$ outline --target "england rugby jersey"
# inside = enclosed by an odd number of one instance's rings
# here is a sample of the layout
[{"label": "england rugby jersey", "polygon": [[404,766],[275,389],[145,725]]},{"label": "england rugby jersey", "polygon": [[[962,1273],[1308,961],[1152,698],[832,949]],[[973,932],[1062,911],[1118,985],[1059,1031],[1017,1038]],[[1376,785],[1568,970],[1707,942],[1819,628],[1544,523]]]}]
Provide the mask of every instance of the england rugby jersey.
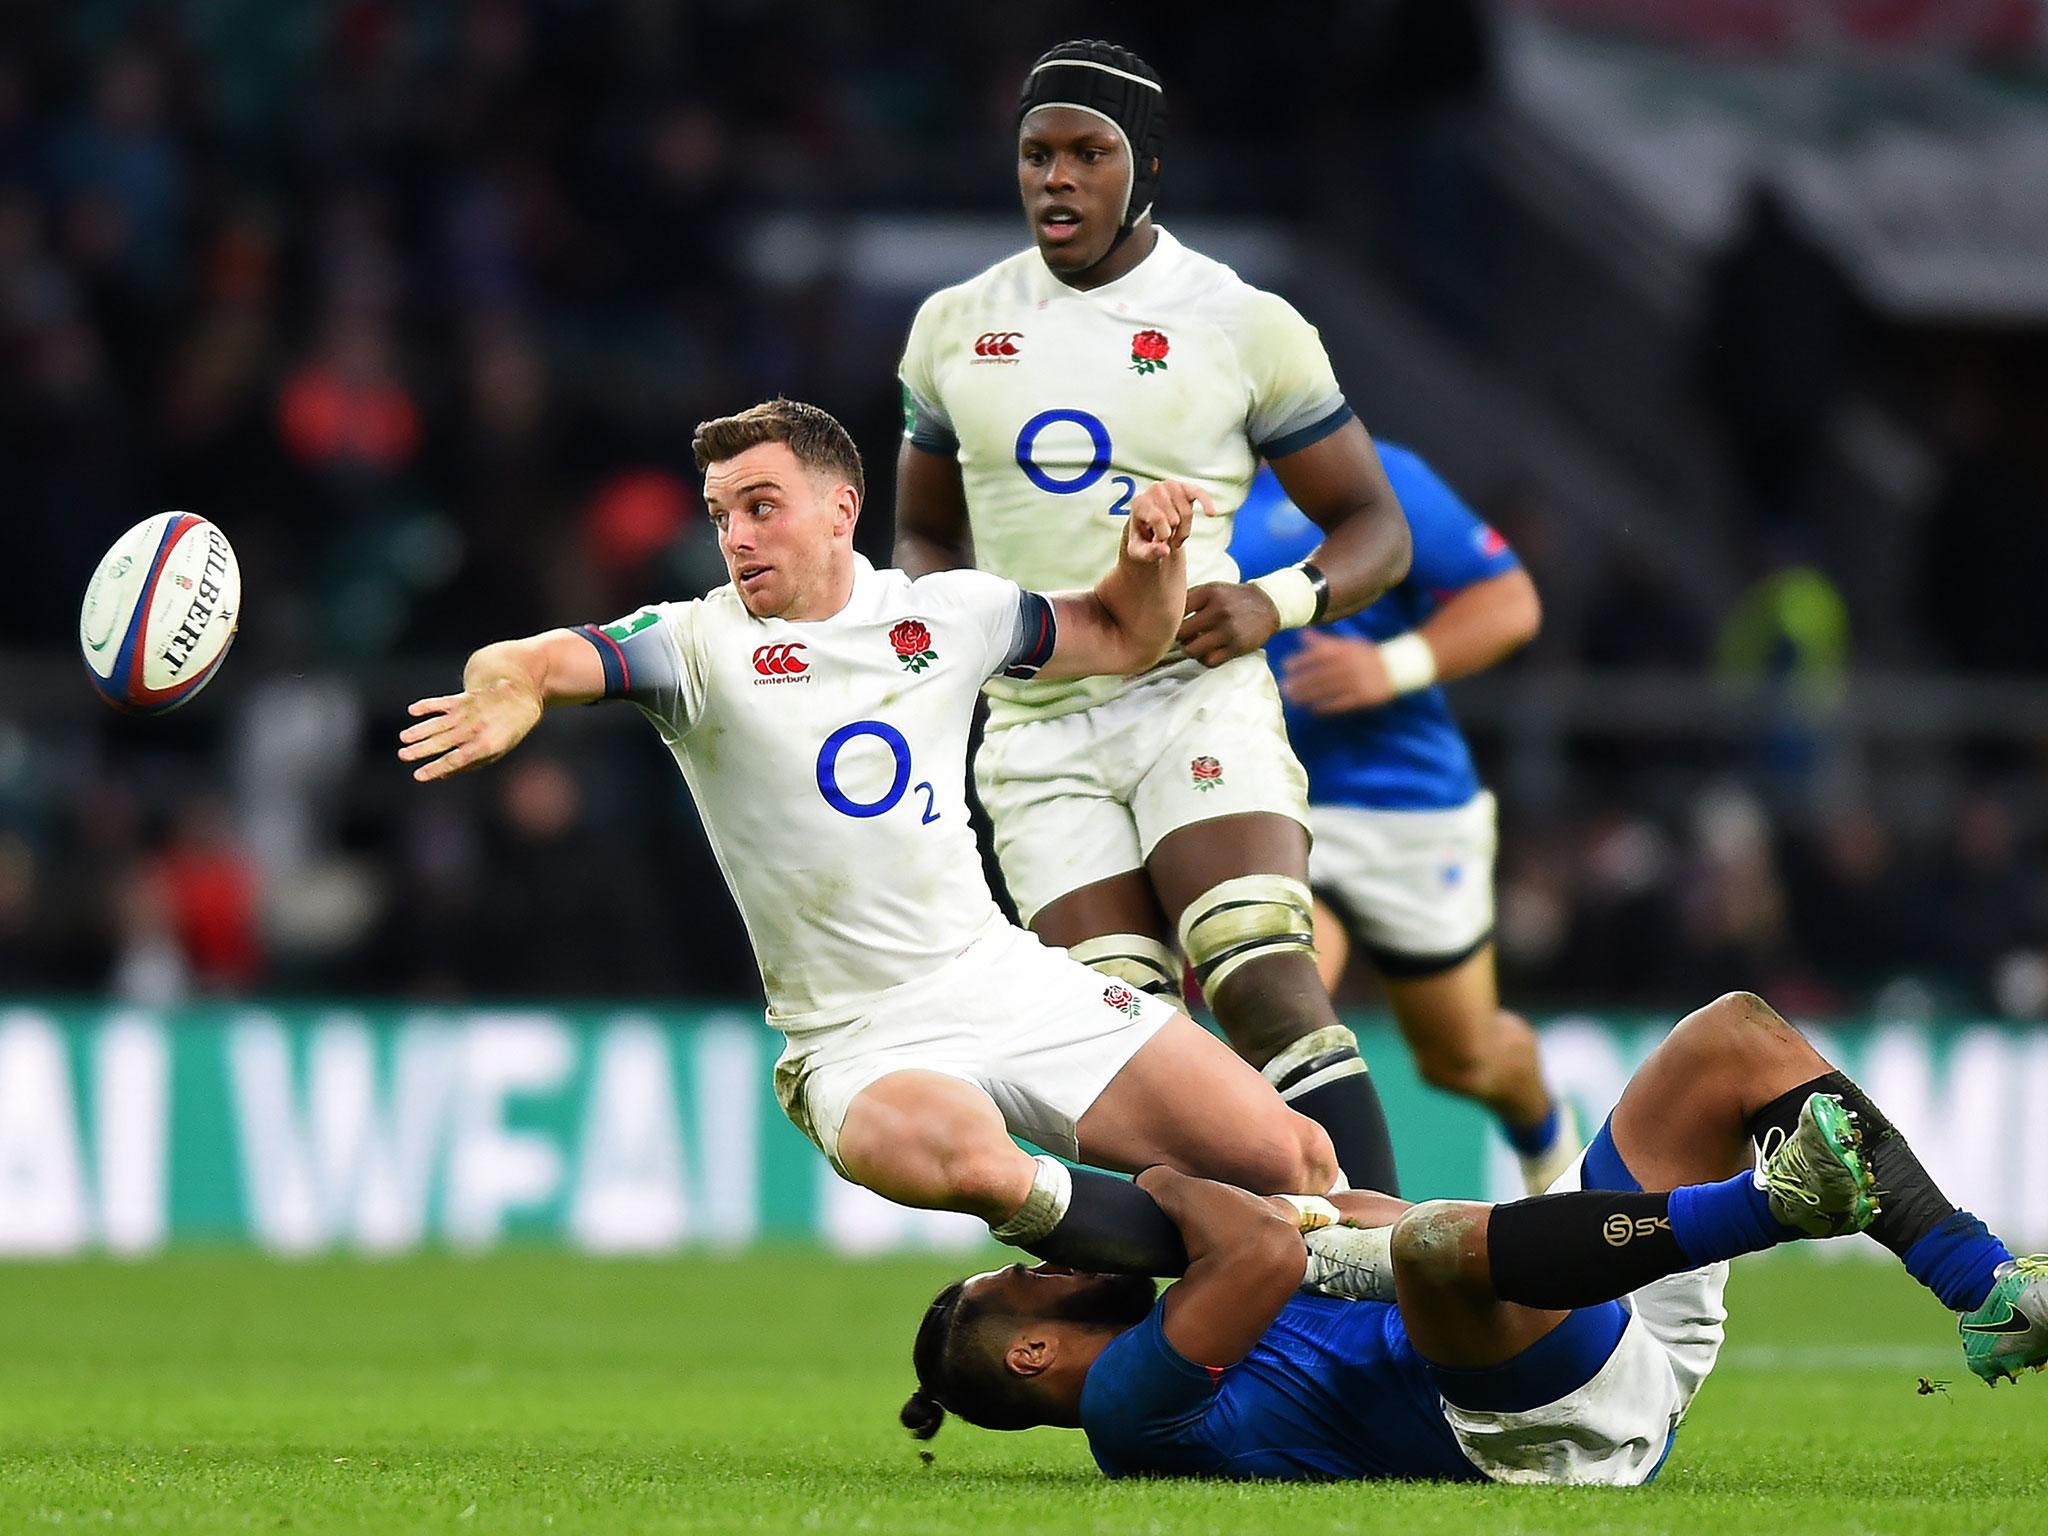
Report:
[{"label": "england rugby jersey", "polygon": [[856,558],[856,576],[847,606],[827,620],[797,622],[753,617],[729,585],[699,600],[656,605],[612,624],[581,629],[605,663],[606,695],[633,699],[659,728],[681,769],[748,930],[769,1002],[769,1021],[782,1028],[808,1028],[850,1019],[875,993],[928,974],[1003,920],[986,884],[963,792],[969,728],[976,693],[991,675],[1030,676],[1052,654],[1054,627],[1050,602],[1008,580],[969,570],[939,573],[917,580]]},{"label": "england rugby jersey", "polygon": [[[924,301],[913,324],[901,368],[907,437],[922,450],[958,456],[978,566],[1036,590],[1088,589],[1115,563],[1130,501],[1139,490],[1164,479],[1181,479],[1208,491],[1218,517],[1198,517],[1187,543],[1189,584],[1239,579],[1228,551],[1231,515],[1245,498],[1259,457],[1282,458],[1337,430],[1351,417],[1316,331],[1283,299],[1247,285],[1229,267],[1189,250],[1161,228],[1154,250],[1123,278],[1084,292],[1060,283],[1032,248]],[[1084,707],[1128,687],[1127,678],[1053,682],[998,680],[989,685],[992,725]]]}]

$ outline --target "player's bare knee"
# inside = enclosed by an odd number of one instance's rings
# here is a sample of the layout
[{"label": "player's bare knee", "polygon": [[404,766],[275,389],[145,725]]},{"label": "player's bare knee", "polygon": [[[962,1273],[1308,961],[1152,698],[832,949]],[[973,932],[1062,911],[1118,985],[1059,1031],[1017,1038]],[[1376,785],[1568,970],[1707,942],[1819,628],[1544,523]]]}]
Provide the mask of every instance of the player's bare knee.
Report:
[{"label": "player's bare knee", "polygon": [[1295,1113],[1293,1119],[1298,1141],[1296,1177],[1300,1180],[1288,1193],[1322,1193],[1334,1187],[1340,1174],[1333,1143],[1327,1132],[1321,1125],[1305,1116]]},{"label": "player's bare knee", "polygon": [[1261,1193],[1322,1193],[1333,1187],[1337,1174],[1336,1158],[1327,1133],[1313,1121],[1293,1111],[1284,1111],[1271,1122],[1243,1137],[1238,1144],[1234,1182]]},{"label": "player's bare knee", "polygon": [[1471,1202],[1436,1200],[1409,1207],[1395,1223],[1390,1240],[1396,1275],[1399,1279],[1462,1286],[1484,1278],[1483,1234],[1489,1207]]},{"label": "player's bare knee", "polygon": [[1791,1054],[1810,1054],[1811,1049],[1789,1023],[1761,997],[1750,991],[1729,992],[1687,1016],[1673,1031],[1670,1043],[1703,1061],[1723,1065],[1746,1064]]}]

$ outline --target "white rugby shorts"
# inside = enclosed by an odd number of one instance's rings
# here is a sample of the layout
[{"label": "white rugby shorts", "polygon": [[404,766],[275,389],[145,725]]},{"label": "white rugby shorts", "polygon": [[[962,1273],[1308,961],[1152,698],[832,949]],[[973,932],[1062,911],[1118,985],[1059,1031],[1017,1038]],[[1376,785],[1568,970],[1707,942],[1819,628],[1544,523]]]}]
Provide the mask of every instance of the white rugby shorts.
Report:
[{"label": "white rugby shorts", "polygon": [[1311,805],[1310,883],[1336,910],[1353,940],[1385,975],[1398,979],[1437,974],[1461,962],[1491,938],[1495,922],[1494,873],[1497,834],[1495,796],[1484,789],[1464,805],[1447,810],[1382,810],[1330,804]]},{"label": "white rugby shorts", "polygon": [[1277,689],[1261,652],[1192,674],[1179,667],[1140,680],[1124,692],[1084,710],[992,729],[986,735],[974,762],[976,790],[993,825],[995,847],[1010,894],[1025,924],[1055,899],[1091,883],[1140,868],[1161,839],[1182,827],[1224,816],[1269,811],[1310,827],[1306,776],[1287,741]]},{"label": "white rugby shorts", "polygon": [[[1629,1486],[1643,1484],[1658,1470],[1693,1399],[1714,1366],[1725,1335],[1726,1261],[1663,1278],[1630,1294],[1623,1302],[1631,1314],[1611,1356],[1590,1380],[1552,1403],[1521,1412],[1479,1412],[1444,1403],[1443,1411],[1468,1459],[1490,1478],[1500,1482]],[[1574,1191],[1582,1187],[1583,1154],[1551,1187],[1551,1192]]]},{"label": "white rugby shorts", "polygon": [[1173,1005],[1127,987],[1003,921],[930,975],[879,993],[851,1019],[810,1029],[790,1029],[773,1077],[777,1097],[787,1115],[840,1171],[838,1140],[848,1112],[858,1093],[889,1073],[911,1069],[939,1073],[983,1088],[999,1106],[1009,1130],[1047,1152],[1071,1159],[1078,1155],[1078,1123],[1128,1061],[1177,1013]]}]

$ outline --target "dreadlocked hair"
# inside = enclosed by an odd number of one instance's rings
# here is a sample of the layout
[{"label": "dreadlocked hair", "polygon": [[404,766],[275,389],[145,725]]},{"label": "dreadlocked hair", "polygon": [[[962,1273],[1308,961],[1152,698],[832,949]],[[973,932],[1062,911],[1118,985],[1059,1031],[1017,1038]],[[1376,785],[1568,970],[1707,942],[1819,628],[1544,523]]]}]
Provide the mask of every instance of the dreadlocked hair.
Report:
[{"label": "dreadlocked hair", "polygon": [[1028,1428],[1043,1421],[1039,1405],[1028,1384],[1008,1371],[990,1336],[1016,1315],[1005,1308],[964,1299],[964,1280],[941,1289],[928,1308],[913,1342],[913,1365],[919,1386],[900,1409],[899,1420],[920,1442],[933,1438],[950,1412],[979,1427],[1000,1430]]}]

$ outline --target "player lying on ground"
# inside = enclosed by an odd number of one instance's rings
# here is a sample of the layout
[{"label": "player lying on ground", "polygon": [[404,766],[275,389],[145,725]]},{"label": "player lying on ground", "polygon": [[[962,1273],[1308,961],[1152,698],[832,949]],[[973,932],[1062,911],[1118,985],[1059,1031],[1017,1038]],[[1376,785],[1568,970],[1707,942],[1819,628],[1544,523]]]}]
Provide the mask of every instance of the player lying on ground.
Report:
[{"label": "player lying on ground", "polygon": [[[913,1348],[920,1389],[903,1408],[904,1424],[928,1437],[948,1410],[989,1428],[1082,1427],[1104,1472],[1287,1478],[1426,1478],[1639,1484],[1653,1476],[1722,1343],[1727,1259],[1792,1239],[1868,1230],[1959,1317],[1968,1368],[1990,1383],[2048,1361],[2048,1258],[2014,1259],[1979,1221],[1944,1198],[1883,1113],[1759,998],[1732,993],[1683,1020],[1634,1075],[1611,1118],[1559,1187],[1574,1190],[1497,1206],[1439,1201],[1406,1208],[1386,1195],[1337,1196],[1346,1221],[1394,1221],[1390,1233],[1333,1229],[1301,1235],[1297,1207],[1159,1169],[1139,1176],[1185,1236],[1190,1267],[1156,1306],[1146,1280],[1014,1266],[949,1286],[929,1308]],[[1347,1302],[1297,1291],[1309,1252],[1329,1241],[1362,1249],[1358,1291],[1394,1300]]]},{"label": "player lying on ground", "polygon": [[[1165,90],[1144,60],[1107,42],[1076,41],[1049,50],[1027,74],[1018,105],[1016,177],[1034,245],[926,301],[915,318],[901,365],[907,432],[898,463],[896,563],[917,574],[971,565],[1039,589],[1086,586],[1113,562],[1133,508],[1200,496],[1212,513],[1189,534],[1190,588],[1177,651],[1140,679],[995,679],[974,773],[1008,889],[1024,922],[1043,938],[1130,987],[1177,1002],[1184,954],[1232,1045],[1332,1136],[1345,1175],[1359,1187],[1395,1190],[1393,1151],[1376,1088],[1314,969],[1305,777],[1286,740],[1273,678],[1257,650],[1275,630],[1361,607],[1401,576],[1409,537],[1367,433],[1349,408],[1317,333],[1289,304],[1173,238],[1152,219],[1165,137]],[[1244,584],[1226,551],[1230,523],[1261,455],[1321,533],[1307,562]]]},{"label": "player lying on ground", "polygon": [[1330,1189],[1338,1167],[1326,1133],[1288,1107],[1260,1075],[1173,1007],[1086,967],[1003,920],[985,881],[963,794],[968,731],[978,689],[990,675],[1064,677],[1145,669],[1165,651],[1183,614],[1188,505],[1152,501],[1125,522],[1117,562],[1091,591],[1043,596],[979,571],[911,577],[871,567],[851,545],[864,487],[858,451],[837,421],[816,407],[778,400],[699,426],[693,446],[731,583],[698,600],[658,604],[616,623],[489,645],[469,658],[460,694],[416,701],[399,755],[426,781],[482,766],[512,750],[550,706],[621,697],[638,703],[667,741],[690,788],[756,951],[773,1025],[787,1036],[774,1079],[783,1108],[845,1176],[905,1205],[975,1213],[1003,1240],[1088,1268],[1177,1274],[1186,1261],[1178,1234],[1146,1194],[1128,1182],[1024,1154],[1011,1132],[1051,1151],[1124,1171],[1162,1163],[1267,1191]]},{"label": "player lying on ground", "polygon": [[[1368,955],[1425,1081],[1481,1102],[1497,1116],[1532,1194],[1546,1191],[1583,1146],[1568,1106],[1548,1092],[1527,1021],[1500,1007],[1494,952],[1495,809],[1438,681],[1472,675],[1498,663],[1533,638],[1540,624],[1539,594],[1514,552],[1416,453],[1381,440],[1379,454],[1412,533],[1413,557],[1407,573],[1388,593],[1357,613],[1272,637],[1265,650],[1280,679],[1288,736],[1307,773],[1313,843],[1309,861],[1318,966],[1325,987],[1336,989],[1354,943]],[[1323,535],[1263,467],[1235,519],[1230,553],[1248,577],[1262,576],[1310,554]]]}]

